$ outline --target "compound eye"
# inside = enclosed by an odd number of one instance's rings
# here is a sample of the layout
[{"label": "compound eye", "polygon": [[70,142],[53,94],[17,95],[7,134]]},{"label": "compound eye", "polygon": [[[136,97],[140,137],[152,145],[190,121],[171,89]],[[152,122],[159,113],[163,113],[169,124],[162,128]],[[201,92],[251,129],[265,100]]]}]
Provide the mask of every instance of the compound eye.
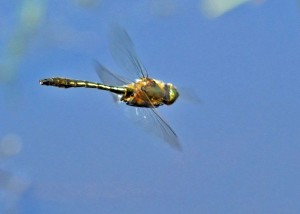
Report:
[{"label": "compound eye", "polygon": [[167,84],[168,91],[168,95],[164,102],[166,105],[170,105],[174,103],[179,96],[179,94],[176,88],[171,84]]}]

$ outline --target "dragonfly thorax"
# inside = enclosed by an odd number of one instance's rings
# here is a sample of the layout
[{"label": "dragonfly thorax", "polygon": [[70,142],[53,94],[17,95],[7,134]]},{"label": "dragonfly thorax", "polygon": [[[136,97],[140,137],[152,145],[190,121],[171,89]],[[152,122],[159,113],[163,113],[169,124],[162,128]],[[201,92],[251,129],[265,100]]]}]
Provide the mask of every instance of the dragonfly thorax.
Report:
[{"label": "dragonfly thorax", "polygon": [[121,98],[121,102],[122,101],[129,105],[139,107],[157,107],[161,105],[165,104],[169,105],[175,102],[175,101],[179,95],[175,87],[171,84],[166,84],[161,81],[149,78],[142,78],[131,84],[126,85],[127,91]]}]

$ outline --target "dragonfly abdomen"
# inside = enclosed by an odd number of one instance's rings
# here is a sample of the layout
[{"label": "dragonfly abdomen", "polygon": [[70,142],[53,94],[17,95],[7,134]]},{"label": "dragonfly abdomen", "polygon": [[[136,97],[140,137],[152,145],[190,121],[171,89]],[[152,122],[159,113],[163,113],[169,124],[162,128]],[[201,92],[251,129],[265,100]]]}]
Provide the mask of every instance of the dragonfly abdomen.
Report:
[{"label": "dragonfly abdomen", "polygon": [[126,92],[126,88],[123,87],[111,86],[106,85],[94,82],[87,81],[81,80],[77,80],[65,78],[57,77],[52,77],[54,78],[49,78],[41,80],[40,79],[40,84],[43,85],[58,87],[63,88],[80,87],[91,88],[95,88],[103,90],[105,90],[118,94],[125,94]]}]

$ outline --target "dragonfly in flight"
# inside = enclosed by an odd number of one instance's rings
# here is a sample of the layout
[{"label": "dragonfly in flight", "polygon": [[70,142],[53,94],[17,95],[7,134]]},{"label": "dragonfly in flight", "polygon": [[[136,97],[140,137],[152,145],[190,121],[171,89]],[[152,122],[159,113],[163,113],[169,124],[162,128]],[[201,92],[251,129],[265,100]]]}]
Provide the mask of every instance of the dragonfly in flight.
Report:
[{"label": "dragonfly in flight", "polygon": [[155,79],[149,77],[146,68],[144,67],[136,53],[134,45],[130,37],[125,29],[118,25],[114,25],[110,33],[110,49],[112,56],[115,61],[122,69],[126,71],[131,79],[125,78],[113,73],[97,61],[96,66],[97,73],[100,78],[102,83],[58,77],[47,78],[39,81],[40,85],[53,86],[63,88],[79,87],[92,88],[103,90],[111,92],[118,101],[123,102],[132,107],[136,107],[135,112],[136,121],[140,123],[147,131],[149,130],[178,150],[182,150],[177,135],[171,127],[162,117],[157,111],[157,107],[164,105],[170,105],[174,103],[179,96],[179,93],[174,85]]}]

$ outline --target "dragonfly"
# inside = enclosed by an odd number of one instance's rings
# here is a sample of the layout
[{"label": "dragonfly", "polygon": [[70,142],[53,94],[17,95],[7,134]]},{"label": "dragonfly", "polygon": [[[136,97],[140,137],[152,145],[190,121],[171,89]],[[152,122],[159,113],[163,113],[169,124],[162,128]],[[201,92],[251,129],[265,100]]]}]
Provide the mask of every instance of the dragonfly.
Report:
[{"label": "dragonfly", "polygon": [[42,85],[63,88],[76,88],[81,87],[98,89],[108,91],[112,93],[116,101],[122,102],[135,109],[134,116],[137,122],[148,131],[148,130],[155,134],[176,149],[181,150],[181,146],[178,138],[175,132],[157,110],[158,106],[173,104],[179,96],[179,93],[177,89],[173,84],[164,82],[150,77],[149,78],[147,70],[137,55],[134,44],[126,30],[122,27],[118,25],[114,25],[111,29],[109,36],[109,42],[111,55],[118,66],[128,73],[126,78],[112,72],[100,63],[96,61],[96,70],[98,75],[101,80],[101,83],[60,77],[55,77],[43,79],[38,82]]}]

